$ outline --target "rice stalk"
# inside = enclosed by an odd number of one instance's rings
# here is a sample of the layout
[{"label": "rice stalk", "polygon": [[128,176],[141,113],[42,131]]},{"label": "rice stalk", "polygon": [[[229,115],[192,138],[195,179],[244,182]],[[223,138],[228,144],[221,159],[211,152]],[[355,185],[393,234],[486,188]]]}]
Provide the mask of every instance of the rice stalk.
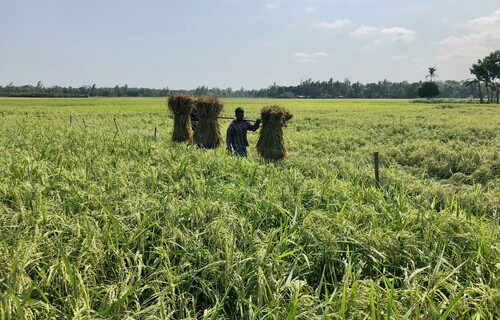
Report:
[{"label": "rice stalk", "polygon": [[294,116],[286,109],[276,105],[264,107],[261,111],[262,127],[257,143],[257,151],[265,160],[279,160],[288,155],[287,147],[284,141],[283,130],[287,122]]},{"label": "rice stalk", "polygon": [[[118,318],[137,319],[287,319],[340,319],[342,313],[346,319],[500,319],[499,183],[498,129],[498,109],[470,107],[466,124],[455,120],[467,115],[448,108],[439,115],[435,109],[402,105],[395,108],[343,100],[340,115],[323,102],[286,100],[294,114],[294,126],[288,131],[297,150],[285,163],[270,164],[233,158],[220,150],[213,152],[170,142],[170,135],[149,139],[154,127],[171,126],[170,118],[157,122],[164,109],[160,100],[130,99],[96,99],[91,108],[71,100],[0,100],[0,106],[11,113],[0,124],[0,319]],[[384,157],[383,189],[370,188],[372,151],[379,148]],[[113,120],[118,105],[124,104],[119,113],[124,133],[115,137]],[[88,129],[67,123],[69,114],[87,120]],[[261,109],[253,99],[245,104],[250,113]],[[475,167],[490,168],[488,175],[480,176]],[[464,177],[444,178],[449,170]]]},{"label": "rice stalk", "polygon": [[196,106],[198,111],[199,121],[194,133],[193,140],[199,147],[210,149],[218,148],[222,142],[222,135],[220,130],[220,126],[218,121],[218,117],[221,113],[223,109],[223,103],[213,96],[202,96],[196,102]]},{"label": "rice stalk", "polygon": [[168,99],[168,106],[174,116],[174,126],[172,134],[172,141],[177,142],[187,142],[191,141],[193,135],[193,131],[191,125],[190,117],[190,113],[193,108],[194,104],[194,98],[188,95],[180,94],[173,94]]}]

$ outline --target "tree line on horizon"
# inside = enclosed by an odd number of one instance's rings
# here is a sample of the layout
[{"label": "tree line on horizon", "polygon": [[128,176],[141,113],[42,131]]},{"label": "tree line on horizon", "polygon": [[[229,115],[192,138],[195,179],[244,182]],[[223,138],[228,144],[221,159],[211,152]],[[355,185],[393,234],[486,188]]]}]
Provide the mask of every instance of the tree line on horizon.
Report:
[{"label": "tree line on horizon", "polygon": [[[27,85],[17,86],[12,83],[6,86],[0,86],[0,96],[15,97],[166,97],[175,93],[183,93],[195,96],[212,95],[224,98],[232,97],[251,98],[357,98],[395,98],[412,99],[417,98],[416,91],[422,82],[392,82],[387,80],[371,83],[363,84],[359,82],[352,82],[348,79],[341,81],[335,81],[331,78],[327,81],[315,81],[308,79],[295,86],[282,86],[274,84],[262,89],[247,90],[243,88],[236,90],[230,88],[209,88],[205,86],[200,86],[195,89],[187,90],[174,90],[167,87],[162,89],[129,87],[127,85],[111,87],[99,87],[95,84],[91,86],[71,87],[54,86],[46,87],[39,81],[36,85]],[[448,81],[436,81],[440,89],[440,98],[469,98],[475,96],[477,92],[485,92],[488,88],[482,83],[472,83],[464,85],[465,81],[446,80]]]},{"label": "tree line on horizon", "polygon": [[203,85],[191,90],[172,90],[167,87],[162,89],[129,87],[127,85],[111,87],[97,87],[96,84],[83,86],[78,88],[57,86],[45,87],[40,80],[36,86],[31,85],[15,86],[12,82],[4,87],[0,86],[0,96],[21,97],[166,97],[176,93],[187,94],[198,97],[206,95],[221,97],[264,98],[314,98],[318,99],[335,98],[392,98],[413,99],[419,97],[433,98],[438,96],[442,98],[479,98],[480,103],[484,103],[484,92],[486,96],[486,103],[500,103],[500,50],[496,50],[484,58],[477,61],[469,70],[474,77],[463,81],[432,81],[437,76],[435,67],[428,68],[430,81],[408,82],[409,81],[391,82],[386,79],[382,81],[363,84],[359,82],[352,82],[348,79],[341,81],[335,81],[331,78],[327,81],[315,81],[308,79],[295,86],[282,86],[274,84],[262,89],[245,90],[242,86],[238,91],[231,88],[209,88]]}]

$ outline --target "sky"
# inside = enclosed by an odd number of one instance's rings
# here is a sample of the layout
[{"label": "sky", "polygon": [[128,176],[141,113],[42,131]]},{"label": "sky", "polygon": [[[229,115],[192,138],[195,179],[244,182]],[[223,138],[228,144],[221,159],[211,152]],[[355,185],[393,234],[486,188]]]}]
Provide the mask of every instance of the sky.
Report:
[{"label": "sky", "polygon": [[469,70],[471,64],[500,48],[500,0],[467,1],[457,0],[207,0],[44,0],[0,0],[0,86],[12,82],[16,85],[35,84],[40,81],[46,86],[60,85],[78,87],[83,85],[112,86],[126,84],[130,87],[189,89],[199,86],[254,89],[263,88],[275,83],[279,85],[296,85],[305,79],[342,81],[346,78],[363,83],[382,81],[424,81],[428,67],[435,67],[440,80],[462,80],[470,77]]}]

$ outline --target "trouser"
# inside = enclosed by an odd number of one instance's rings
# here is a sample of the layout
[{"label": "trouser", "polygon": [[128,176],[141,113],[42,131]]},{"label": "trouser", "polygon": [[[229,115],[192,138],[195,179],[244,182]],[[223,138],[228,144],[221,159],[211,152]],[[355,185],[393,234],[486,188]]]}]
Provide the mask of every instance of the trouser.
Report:
[{"label": "trouser", "polygon": [[235,154],[242,157],[247,157],[247,150],[245,146],[241,147],[235,149]]}]

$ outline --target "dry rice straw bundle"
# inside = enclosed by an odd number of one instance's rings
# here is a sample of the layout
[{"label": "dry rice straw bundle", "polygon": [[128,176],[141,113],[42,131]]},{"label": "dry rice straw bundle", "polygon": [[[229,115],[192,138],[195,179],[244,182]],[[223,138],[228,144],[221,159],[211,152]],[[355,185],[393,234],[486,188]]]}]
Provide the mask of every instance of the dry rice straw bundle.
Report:
[{"label": "dry rice straw bundle", "polygon": [[265,160],[278,160],[284,158],[288,153],[284,140],[283,133],[283,128],[286,124],[293,116],[287,109],[276,105],[264,107],[261,111],[262,127],[257,144],[257,151]]},{"label": "dry rice straw bundle", "polygon": [[218,118],[223,109],[223,104],[216,97],[210,96],[204,96],[199,98],[196,102],[197,112],[198,110],[199,121],[193,137],[194,142],[200,147],[212,149],[217,148],[222,142],[222,136],[219,123]]},{"label": "dry rice straw bundle", "polygon": [[172,141],[177,142],[183,142],[190,141],[193,135],[193,131],[191,127],[190,113],[193,108],[194,104],[194,98],[188,95],[180,94],[173,94],[168,99],[168,107],[172,112],[174,116],[174,126],[172,136]]}]

